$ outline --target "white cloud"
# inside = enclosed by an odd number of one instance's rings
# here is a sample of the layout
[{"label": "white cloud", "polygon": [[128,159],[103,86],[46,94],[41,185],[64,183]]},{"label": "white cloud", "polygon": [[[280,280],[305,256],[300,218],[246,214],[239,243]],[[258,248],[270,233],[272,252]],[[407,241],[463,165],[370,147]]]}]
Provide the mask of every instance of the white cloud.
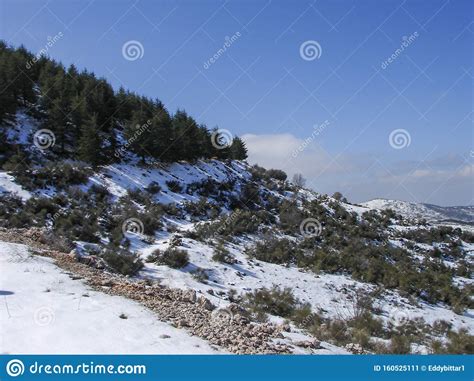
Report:
[{"label": "white cloud", "polygon": [[466,163],[462,155],[454,154],[441,156],[423,162],[402,160],[394,163],[389,160],[390,151],[386,156],[377,155],[346,154],[332,155],[320,146],[317,139],[300,139],[289,133],[260,135],[248,134],[242,136],[247,146],[249,154],[249,163],[258,164],[266,168],[275,168],[284,170],[290,177],[296,173],[302,173],[308,180],[307,184],[319,192],[331,194],[336,191],[340,191],[352,201],[359,202],[378,197],[392,198],[418,202],[426,202],[444,205],[460,205],[472,203],[474,194],[474,165]]},{"label": "white cloud", "polygon": [[463,177],[470,177],[473,182],[474,182],[473,178],[474,174],[474,164],[469,164],[471,165],[466,165],[460,169],[459,168],[458,175],[458,176]]},{"label": "white cloud", "polygon": [[323,149],[314,142],[308,142],[308,139],[300,139],[291,134],[285,134],[263,135],[247,134],[242,137],[246,144],[249,154],[249,162],[253,164],[257,163],[262,166],[268,168],[276,168],[284,170],[291,176],[295,173],[302,173],[305,177],[312,178],[319,176],[323,170],[330,173],[339,172],[344,169]]}]

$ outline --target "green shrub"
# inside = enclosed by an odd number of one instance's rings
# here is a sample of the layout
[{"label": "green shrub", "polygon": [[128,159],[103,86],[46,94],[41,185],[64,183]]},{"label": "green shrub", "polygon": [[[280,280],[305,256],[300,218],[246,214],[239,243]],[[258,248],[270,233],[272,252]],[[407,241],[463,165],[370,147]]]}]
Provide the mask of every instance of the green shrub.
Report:
[{"label": "green shrub", "polygon": [[161,187],[157,182],[153,181],[146,187],[146,191],[151,194],[153,195],[158,193],[160,192],[162,188]]},{"label": "green shrub", "polygon": [[244,208],[257,209],[260,204],[261,206],[260,190],[257,184],[252,182],[248,182],[242,187],[240,195],[240,203]]},{"label": "green shrub", "polygon": [[258,211],[258,212],[246,210],[236,209],[230,215],[220,218],[217,222],[201,224],[197,226],[196,231],[197,235],[202,238],[208,238],[214,236],[228,237],[241,235],[257,233],[262,226],[262,225],[272,221],[271,213],[264,211]]},{"label": "green shrub", "polygon": [[281,204],[279,208],[279,216],[281,228],[286,232],[291,233],[298,233],[300,229],[300,225],[304,218],[304,214],[300,209],[295,201],[290,201],[285,200]]},{"label": "green shrub", "polygon": [[183,190],[181,183],[175,180],[170,180],[165,182],[168,188],[171,192],[177,193],[181,193]]},{"label": "green shrub", "polygon": [[[96,201],[101,202],[105,201],[109,198],[110,194],[110,192],[103,186],[95,184],[94,184],[88,189],[87,193],[90,195],[93,195]],[[80,191],[80,189],[76,189],[75,192]]]},{"label": "green shrub", "polygon": [[196,193],[201,196],[207,198],[211,196],[216,196],[221,185],[216,181],[212,179],[207,179],[202,181],[190,183],[187,187],[187,193],[190,194]]},{"label": "green shrub", "polygon": [[281,181],[285,181],[287,179],[287,175],[283,170],[275,169],[270,169],[268,170],[267,171],[267,175],[271,178],[276,179]]},{"label": "green shrub", "polygon": [[362,348],[367,349],[371,348],[372,347],[371,342],[371,336],[366,329],[353,329],[350,334],[352,342],[359,344]]},{"label": "green shrub", "polygon": [[220,208],[216,205],[207,201],[207,199],[202,196],[198,202],[188,202],[184,203],[183,208],[187,213],[194,217],[208,217],[213,219],[218,217]]},{"label": "green shrub", "polygon": [[138,188],[134,189],[128,190],[127,194],[130,198],[131,199],[139,204],[147,206],[151,204],[152,201],[150,197],[150,193],[144,191]]},{"label": "green shrub", "polygon": [[262,241],[257,243],[253,249],[248,250],[248,254],[254,257],[259,260],[267,262],[279,264],[283,264],[290,263],[296,256],[298,251],[292,242],[286,239],[279,239],[272,237],[268,237]]},{"label": "green shrub", "polygon": [[237,263],[235,259],[225,247],[222,242],[220,243],[219,243],[214,251],[214,253],[212,259],[215,261],[228,264],[232,264]]},{"label": "green shrub", "polygon": [[192,272],[193,278],[198,282],[206,284],[209,278],[209,277],[206,270],[202,268],[197,268],[196,270]]},{"label": "green shrub", "polygon": [[106,261],[107,265],[111,267],[114,271],[123,275],[136,275],[143,267],[143,263],[140,258],[133,254],[124,250],[112,250],[110,249],[105,251],[102,255],[103,259]]},{"label": "green shrub", "polygon": [[172,268],[179,269],[185,267],[189,262],[189,257],[186,251],[174,248],[169,248],[163,252],[157,250],[152,254],[156,259],[156,263],[163,265],[166,265]]},{"label": "green shrub", "polygon": [[254,165],[250,170],[250,171],[252,175],[252,179],[255,181],[267,181],[270,179],[274,179],[282,181],[284,181],[287,179],[287,175],[283,170],[275,169],[270,169],[266,170],[266,169],[257,165]]},{"label": "green shrub", "polygon": [[407,354],[411,353],[411,343],[408,337],[397,335],[396,335],[391,338],[390,343],[388,347],[388,352],[392,354]]},{"label": "green shrub", "polygon": [[291,318],[295,311],[303,308],[307,310],[308,306],[300,302],[293,294],[290,288],[286,288],[282,289],[275,285],[272,289],[263,288],[244,295],[244,306],[254,313],[266,313],[287,318]]},{"label": "green shrub", "polygon": [[450,354],[474,354],[474,336],[469,334],[468,330],[466,328],[462,328],[457,332],[451,331],[448,335],[448,342],[446,346],[446,352]]},{"label": "green shrub", "polygon": [[330,320],[327,320],[319,326],[314,326],[310,331],[311,333],[322,340],[328,341],[333,343],[336,345],[342,346],[348,343],[352,340],[347,325],[345,321],[341,319],[334,319]]},{"label": "green shrub", "polygon": [[434,322],[432,327],[433,333],[437,334],[438,335],[445,335],[450,331],[452,327],[452,323],[449,322],[445,320],[438,320]]},{"label": "green shrub", "polygon": [[30,168],[20,174],[17,170],[14,174],[18,182],[22,185],[31,190],[35,190],[35,188],[45,188],[49,186],[55,187],[59,190],[64,190],[73,185],[78,185],[87,183],[89,177],[92,173],[90,170],[82,166],[74,165],[67,163],[61,163],[51,162],[42,167],[34,168]]},{"label": "green shrub", "polygon": [[35,225],[34,216],[24,210],[23,201],[18,197],[14,195],[6,194],[4,195],[0,195],[0,226],[5,227],[20,228]]}]

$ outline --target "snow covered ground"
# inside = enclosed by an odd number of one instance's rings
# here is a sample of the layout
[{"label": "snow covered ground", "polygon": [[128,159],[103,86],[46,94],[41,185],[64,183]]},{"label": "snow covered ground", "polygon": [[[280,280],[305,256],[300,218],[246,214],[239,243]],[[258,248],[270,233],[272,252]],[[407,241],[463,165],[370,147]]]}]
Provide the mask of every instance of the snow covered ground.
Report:
[{"label": "snow covered ground", "polygon": [[217,353],[206,341],[189,335],[185,330],[175,328],[158,320],[156,316],[139,304],[122,297],[112,296],[91,290],[80,279],[76,279],[53,264],[51,259],[31,255],[25,245],[0,242],[0,299],[0,353],[43,354],[206,354]]},{"label": "snow covered ground", "polygon": [[[357,289],[370,289],[374,286],[355,281],[346,275],[317,274],[294,267],[269,263],[249,258],[244,252],[245,242],[226,247],[238,261],[236,265],[218,263],[212,259],[213,249],[205,244],[183,237],[181,248],[188,252],[191,261],[185,268],[178,270],[145,262],[145,269],[141,272],[142,276],[160,280],[166,286],[185,289],[191,288],[204,293],[216,306],[223,307],[228,303],[224,295],[232,289],[240,294],[264,287],[269,288],[273,286],[289,287],[298,299],[311,304],[313,311],[322,313],[325,317],[340,318],[351,318],[354,312],[354,297]],[[458,315],[445,306],[421,303],[417,306],[410,304],[406,298],[402,298],[397,292],[390,291],[386,293],[385,297],[377,301],[377,306],[383,311],[380,317],[397,325],[405,319],[411,320],[421,316],[429,325],[440,319],[450,322],[455,329],[466,328],[472,333],[474,332],[474,310],[469,310],[463,315]],[[156,249],[164,250],[169,246],[171,235],[164,235],[152,245],[137,244],[137,240],[131,240],[133,247],[144,259]],[[199,268],[204,269],[209,276],[206,284],[199,282],[191,274]],[[213,295],[208,294],[210,289]]]},{"label": "snow covered ground", "polygon": [[375,199],[373,200],[362,203],[362,206],[371,209],[392,209],[405,217],[415,219],[425,219],[431,222],[435,222],[452,220],[456,220],[470,223],[474,222],[474,206],[467,206],[445,207],[429,204],[405,202],[406,201],[383,199]]},{"label": "snow covered ground", "polygon": [[163,191],[155,196],[155,201],[162,203],[177,203],[189,201],[194,202],[198,201],[200,197],[183,193],[176,193],[171,191],[166,183],[168,181],[177,181],[184,187],[194,182],[199,182],[211,179],[220,182],[225,182],[238,179],[245,177],[251,177],[248,171],[248,166],[243,163],[235,161],[228,165],[223,162],[216,160],[200,161],[193,165],[188,163],[175,163],[167,165],[162,164],[160,168],[143,168],[133,164],[115,164],[106,166],[98,173],[91,177],[91,182],[105,187],[113,195],[117,197],[125,196],[129,190],[144,189],[153,182],[158,183]]},{"label": "snow covered ground", "polygon": [[[251,259],[244,253],[241,246],[234,245],[226,247],[239,263],[231,265],[212,261],[213,249],[205,244],[183,237],[183,245],[179,248],[186,249],[190,258],[190,264],[183,269],[176,270],[169,267],[146,263],[142,276],[161,280],[162,284],[172,287],[185,289],[190,288],[206,293],[211,289],[215,296],[206,294],[217,306],[224,306],[228,303],[218,294],[233,289],[240,294],[264,287],[270,288],[275,285],[282,287],[290,287],[297,298],[311,303],[315,311],[320,308],[333,313],[351,303],[344,298],[336,297],[336,290],[354,290],[365,285],[354,281],[347,277],[338,275],[329,275],[319,276],[311,272],[304,271],[295,267],[288,267]],[[170,239],[159,239],[155,244],[145,247],[138,251],[144,259],[156,249],[165,250],[169,245]],[[191,274],[198,268],[204,269],[209,276],[207,284],[197,281]]]},{"label": "snow covered ground", "polygon": [[21,198],[21,199],[26,200],[31,197],[31,193],[25,190],[19,185],[14,182],[14,177],[10,175],[5,172],[0,172],[0,194],[5,193],[10,193]]}]

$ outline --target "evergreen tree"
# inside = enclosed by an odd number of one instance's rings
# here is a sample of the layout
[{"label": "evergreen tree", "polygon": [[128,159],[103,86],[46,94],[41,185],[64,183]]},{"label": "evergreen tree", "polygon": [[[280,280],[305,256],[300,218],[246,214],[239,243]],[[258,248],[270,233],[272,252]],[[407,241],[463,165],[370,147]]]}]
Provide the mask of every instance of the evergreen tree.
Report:
[{"label": "evergreen tree", "polygon": [[97,116],[93,115],[90,119],[85,122],[81,127],[82,134],[79,140],[78,151],[78,158],[83,161],[90,163],[94,166],[100,165],[103,161],[101,139],[100,134],[98,128],[97,120]]},{"label": "evergreen tree", "polygon": [[8,81],[6,72],[4,69],[5,66],[2,61],[0,56],[0,120],[0,124],[4,123],[8,120],[13,119],[16,111],[17,106],[17,102],[12,89],[9,88],[14,84]]},{"label": "evergreen tree", "polygon": [[34,82],[34,71],[30,71],[27,69],[29,61],[30,63],[33,59],[33,55],[26,50],[24,46],[20,46],[15,52],[14,63],[16,69],[15,86],[17,93],[18,97],[17,99],[25,106],[36,101],[36,95],[33,88]]},{"label": "evergreen tree", "polygon": [[151,121],[151,141],[152,147],[150,152],[156,160],[169,161],[170,153],[169,149],[170,147],[171,119],[171,118],[167,110],[161,105],[157,112],[154,115]]},{"label": "evergreen tree", "polygon": [[14,118],[17,106],[17,101],[15,89],[15,85],[12,80],[15,76],[15,72],[10,60],[9,59],[12,53],[5,43],[0,41],[0,123],[3,123]]},{"label": "evergreen tree", "polygon": [[9,120],[13,120],[18,107],[26,106],[28,113],[40,119],[43,128],[51,130],[55,135],[57,143],[52,150],[58,155],[66,157],[76,154],[83,160],[88,161],[96,165],[104,159],[99,156],[112,156],[117,144],[117,132],[121,132],[128,141],[127,148],[139,155],[144,161],[149,155],[155,159],[170,162],[181,160],[193,161],[202,158],[217,157],[221,159],[246,159],[247,153],[245,145],[239,138],[235,138],[232,145],[223,149],[218,149],[212,145],[211,133],[205,125],[200,125],[183,110],[178,110],[172,117],[160,101],[137,95],[122,88],[115,93],[110,84],[104,79],[98,78],[92,73],[85,70],[79,73],[74,64],[67,68],[46,56],[36,57],[23,47],[15,49],[0,40],[0,90],[0,123],[6,125]]},{"label": "evergreen tree", "polygon": [[186,129],[187,116],[184,111],[179,110],[173,115],[169,137],[169,145],[167,149],[169,154],[167,155],[168,161],[177,161],[183,157],[183,153],[186,148],[182,146],[184,142],[183,135]]},{"label": "evergreen tree", "polygon": [[199,136],[199,128],[196,122],[192,117],[188,116],[186,112],[179,109],[173,117],[172,128],[174,129],[175,139],[173,144],[174,148],[175,160],[194,160],[200,157]]},{"label": "evergreen tree", "polygon": [[248,155],[248,151],[244,142],[238,137],[234,137],[232,144],[230,148],[230,157],[233,159],[239,160],[243,160],[247,159]]},{"label": "evergreen tree", "polygon": [[150,135],[150,126],[148,122],[147,114],[144,109],[141,109],[136,111],[133,115],[131,120],[125,128],[125,137],[131,150],[139,156],[144,163],[146,156],[150,155],[150,152],[153,151],[153,140]]},{"label": "evergreen tree", "polygon": [[87,102],[84,96],[80,95],[75,95],[71,101],[71,110],[69,115],[71,122],[75,127],[79,128],[84,122],[87,118],[88,113],[87,112]]}]

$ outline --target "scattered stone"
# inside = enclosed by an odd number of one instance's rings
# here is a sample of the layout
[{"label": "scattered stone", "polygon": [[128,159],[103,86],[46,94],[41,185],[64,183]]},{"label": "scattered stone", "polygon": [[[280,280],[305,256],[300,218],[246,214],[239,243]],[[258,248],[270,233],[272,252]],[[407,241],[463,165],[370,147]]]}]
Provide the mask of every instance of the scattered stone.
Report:
[{"label": "scattered stone", "polygon": [[198,299],[198,302],[199,306],[209,311],[211,311],[215,309],[215,306],[206,298],[202,296],[201,295]]},{"label": "scattered stone", "polygon": [[279,326],[281,332],[282,331],[287,332],[291,332],[291,328],[290,324],[286,323],[284,323]]},{"label": "scattered stone", "polygon": [[346,350],[354,354],[364,354],[365,352],[361,346],[360,344],[354,343],[350,343],[345,346],[345,348]]},{"label": "scattered stone", "polygon": [[186,301],[192,303],[196,303],[197,298],[196,293],[194,290],[186,290],[184,293],[183,297],[183,301]]},{"label": "scattered stone", "polygon": [[313,339],[315,340],[308,340],[296,342],[294,344],[299,347],[311,349],[319,349],[321,348],[321,344],[319,340]]},{"label": "scattered stone", "polygon": [[107,279],[105,280],[104,280],[100,282],[100,286],[105,287],[110,287],[114,286],[114,282],[111,280]]}]

